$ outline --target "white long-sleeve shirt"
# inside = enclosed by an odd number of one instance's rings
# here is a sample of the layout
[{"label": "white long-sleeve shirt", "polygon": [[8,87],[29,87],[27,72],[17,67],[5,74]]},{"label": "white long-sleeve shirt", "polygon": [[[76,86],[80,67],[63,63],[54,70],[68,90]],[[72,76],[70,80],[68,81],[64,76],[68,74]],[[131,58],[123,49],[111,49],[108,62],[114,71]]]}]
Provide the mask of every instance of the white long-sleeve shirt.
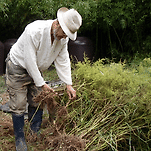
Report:
[{"label": "white long-sleeve shirt", "polygon": [[54,62],[58,76],[64,82],[69,85],[72,85],[71,72],[70,61],[69,54],[67,49],[67,45],[69,40],[69,38],[58,40],[60,41],[54,40],[53,45],[51,42],[51,27],[54,20],[39,20],[34,22],[27,25],[27,26],[22,34],[17,41],[12,47],[10,51],[10,58],[14,64],[18,65],[22,67],[27,70],[28,74],[32,77],[36,86],[41,86],[45,84],[44,80],[41,74],[41,72],[49,68],[50,65]]}]

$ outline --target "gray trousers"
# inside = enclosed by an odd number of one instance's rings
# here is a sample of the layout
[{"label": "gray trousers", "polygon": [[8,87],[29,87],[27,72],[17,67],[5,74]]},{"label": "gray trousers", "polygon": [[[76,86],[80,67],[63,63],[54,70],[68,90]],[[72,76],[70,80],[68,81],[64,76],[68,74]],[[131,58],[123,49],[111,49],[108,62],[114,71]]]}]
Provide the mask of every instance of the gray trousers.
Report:
[{"label": "gray trousers", "polygon": [[17,65],[15,65],[10,59],[8,54],[8,56],[6,60],[6,83],[10,99],[9,103],[10,111],[16,114],[23,114],[26,110],[26,106],[27,102],[32,107],[36,107],[39,105],[33,101],[33,98],[37,96],[42,90],[42,88],[40,87],[36,87],[34,83],[32,78],[29,75],[25,69]]}]

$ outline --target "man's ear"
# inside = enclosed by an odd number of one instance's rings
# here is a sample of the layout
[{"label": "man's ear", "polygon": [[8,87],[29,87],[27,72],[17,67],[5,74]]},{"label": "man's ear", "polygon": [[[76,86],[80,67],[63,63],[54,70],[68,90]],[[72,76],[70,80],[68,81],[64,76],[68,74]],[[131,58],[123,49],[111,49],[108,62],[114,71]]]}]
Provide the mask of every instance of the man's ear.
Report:
[{"label": "man's ear", "polygon": [[58,20],[56,20],[56,25],[60,25]]}]

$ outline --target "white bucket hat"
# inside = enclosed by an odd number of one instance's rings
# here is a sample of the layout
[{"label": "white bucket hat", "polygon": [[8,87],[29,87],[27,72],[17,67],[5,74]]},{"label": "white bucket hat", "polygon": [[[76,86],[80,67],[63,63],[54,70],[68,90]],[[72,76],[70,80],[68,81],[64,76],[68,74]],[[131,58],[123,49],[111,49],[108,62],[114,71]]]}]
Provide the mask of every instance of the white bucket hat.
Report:
[{"label": "white bucket hat", "polygon": [[72,40],[76,40],[77,36],[77,31],[80,27],[82,24],[82,18],[80,14],[74,9],[70,9],[70,10],[65,7],[60,8],[57,12],[57,17],[60,25],[63,30],[68,37]]}]

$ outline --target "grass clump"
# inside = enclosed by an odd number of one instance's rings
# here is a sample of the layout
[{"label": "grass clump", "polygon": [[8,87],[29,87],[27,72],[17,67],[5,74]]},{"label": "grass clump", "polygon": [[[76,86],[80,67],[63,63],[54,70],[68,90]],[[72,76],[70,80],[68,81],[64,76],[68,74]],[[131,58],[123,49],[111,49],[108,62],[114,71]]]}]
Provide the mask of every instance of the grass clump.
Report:
[{"label": "grass clump", "polygon": [[151,118],[150,102],[151,90],[150,68],[151,60],[149,59],[144,59],[137,67],[133,68],[129,67],[127,68],[126,64],[120,62],[116,63],[104,64],[104,60],[99,60],[92,64],[86,59],[83,63],[78,62],[76,70],[74,74],[75,79],[75,83],[77,91],[77,100],[69,105],[72,109],[70,113],[72,118],[76,121],[77,125],[68,134],[75,134],[82,137],[84,139],[88,140],[86,150],[147,150],[151,149],[150,142],[151,144],[151,132],[150,128]]}]

